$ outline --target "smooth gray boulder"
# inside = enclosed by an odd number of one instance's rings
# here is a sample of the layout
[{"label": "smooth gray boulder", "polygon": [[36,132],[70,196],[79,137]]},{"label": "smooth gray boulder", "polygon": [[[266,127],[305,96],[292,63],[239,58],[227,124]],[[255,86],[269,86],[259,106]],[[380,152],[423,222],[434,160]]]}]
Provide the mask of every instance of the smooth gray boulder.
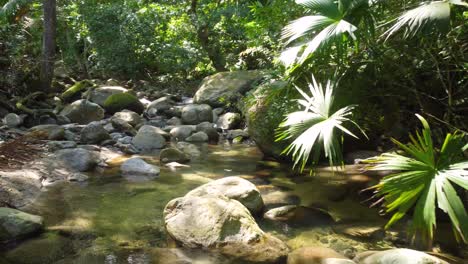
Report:
[{"label": "smooth gray boulder", "polygon": [[357,255],[354,259],[354,261],[360,264],[396,264],[394,263],[403,264],[447,264],[449,263],[438,258],[422,252],[410,249],[402,248],[398,248],[382,251],[376,251],[364,252]]},{"label": "smooth gray boulder", "polygon": [[86,144],[98,144],[102,142],[111,138],[109,134],[105,128],[98,122],[91,122],[81,131],[80,138],[81,143]]},{"label": "smooth gray boulder", "polygon": [[141,150],[161,149],[165,146],[166,140],[163,135],[165,132],[159,128],[153,126],[145,125],[138,130],[137,135],[133,138],[132,143],[135,147]]},{"label": "smooth gray boulder", "polygon": [[143,122],[144,120],[140,115],[135,112],[128,110],[124,110],[120,112],[116,112],[113,116],[113,117],[118,118],[128,123],[132,126],[135,127]]},{"label": "smooth gray boulder", "polygon": [[190,142],[207,142],[209,139],[208,135],[204,132],[200,131],[201,132],[197,132],[186,138],[185,141]]},{"label": "smooth gray boulder", "polygon": [[23,119],[18,115],[14,113],[8,113],[3,119],[3,123],[7,126],[11,128],[14,128],[19,126],[23,123]]},{"label": "smooth gray boulder", "polygon": [[83,124],[87,124],[93,121],[98,121],[104,119],[104,109],[100,106],[87,100],[83,99],[82,100],[78,100],[68,105],[62,110],[60,114],[66,117],[75,123]]},{"label": "smooth gray boulder", "polygon": [[184,107],[183,106],[181,117],[183,124],[192,125],[196,125],[203,122],[212,122],[213,118],[213,114],[211,106],[210,106],[206,104],[202,104],[198,105],[194,104],[192,105],[188,105]]},{"label": "smooth gray boulder", "polygon": [[56,158],[66,167],[70,169],[75,170],[79,172],[84,172],[89,171],[95,168],[99,161],[99,153],[81,148],[74,148],[70,149],[64,149],[56,151]]},{"label": "smooth gray boulder", "polygon": [[178,142],[176,145],[177,148],[183,152],[189,157],[192,159],[195,159],[201,156],[201,152],[197,146],[193,144],[186,142]]},{"label": "smooth gray boulder", "polygon": [[172,128],[170,131],[171,136],[177,140],[178,141],[183,141],[187,138],[196,130],[195,126],[191,125],[183,125]]},{"label": "smooth gray boulder", "polygon": [[219,179],[200,186],[186,194],[187,197],[191,197],[198,196],[202,197],[207,196],[221,197],[225,197],[239,201],[242,204],[253,214],[257,214],[262,212],[264,205],[262,197],[259,191],[254,184],[246,180],[236,176],[232,176]]},{"label": "smooth gray boulder", "polygon": [[24,238],[39,231],[43,228],[43,218],[40,216],[29,214],[15,209],[4,207],[0,207],[0,241],[8,241],[17,239]]},{"label": "smooth gray boulder", "polygon": [[94,103],[95,103],[103,107],[105,102],[111,95],[116,94],[128,92],[129,91],[125,88],[120,86],[103,86],[96,88],[91,91],[89,99]]},{"label": "smooth gray boulder", "polygon": [[185,247],[190,248],[216,249],[222,253],[231,256],[247,261],[260,262],[275,263],[285,258],[288,253],[288,248],[284,242],[262,231],[246,207],[239,202],[225,197],[218,197],[208,196],[204,197],[194,196],[186,196],[169,201],[165,208],[164,212],[165,226],[169,236]]},{"label": "smooth gray boulder", "polygon": [[233,113],[229,112],[219,117],[219,118],[217,122],[217,127],[228,130],[238,128],[241,122],[241,115],[238,113]]},{"label": "smooth gray boulder", "polygon": [[123,163],[120,168],[123,176],[128,179],[136,181],[146,180],[155,178],[159,176],[160,172],[159,167],[149,164],[140,158],[130,158]]}]

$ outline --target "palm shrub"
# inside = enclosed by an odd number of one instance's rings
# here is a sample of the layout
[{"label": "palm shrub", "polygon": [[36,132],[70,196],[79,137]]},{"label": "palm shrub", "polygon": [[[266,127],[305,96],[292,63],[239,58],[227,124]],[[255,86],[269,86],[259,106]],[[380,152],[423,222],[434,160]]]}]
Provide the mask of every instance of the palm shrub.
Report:
[{"label": "palm shrub", "polygon": [[405,144],[393,139],[393,142],[402,150],[402,154],[396,153],[386,153],[366,161],[369,170],[377,171],[390,170],[396,172],[385,177],[374,188],[378,196],[383,197],[385,212],[394,214],[387,224],[386,228],[391,226],[414,208],[413,216],[410,231],[413,239],[419,234],[423,241],[430,242],[433,238],[434,230],[436,226],[436,206],[448,215],[457,239],[468,242],[468,215],[461,200],[458,196],[453,184],[457,185],[464,189],[468,189],[468,161],[463,161],[463,153],[468,147],[463,134],[456,132],[452,134],[447,134],[440,150],[434,147],[430,128],[428,122],[421,116],[417,115],[423,126],[422,131],[410,136],[411,143]]},{"label": "palm shrub", "polygon": [[300,164],[300,170],[303,171],[310,158],[313,165],[317,164],[323,151],[331,166],[343,164],[342,147],[342,141],[339,136],[338,132],[344,133],[356,138],[358,137],[345,126],[350,123],[356,127],[365,135],[358,125],[348,117],[352,115],[353,106],[348,106],[335,110],[334,99],[334,90],[335,84],[329,80],[324,89],[322,85],[315,80],[314,76],[312,76],[312,82],[308,84],[311,93],[311,97],[306,93],[296,86],[297,91],[302,95],[302,99],[296,100],[303,110],[294,112],[287,115],[284,121],[279,126],[276,136],[276,141],[287,140],[294,140],[282,153],[292,155],[294,162],[294,167]]}]

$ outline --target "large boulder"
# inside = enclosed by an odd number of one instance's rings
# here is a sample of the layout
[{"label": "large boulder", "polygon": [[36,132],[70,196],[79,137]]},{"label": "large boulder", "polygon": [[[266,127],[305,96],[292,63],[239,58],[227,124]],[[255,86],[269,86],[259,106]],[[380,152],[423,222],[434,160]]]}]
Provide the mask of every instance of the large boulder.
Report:
[{"label": "large boulder", "polygon": [[241,117],[239,113],[233,113],[229,112],[219,117],[219,118],[217,121],[217,127],[228,130],[237,128],[240,125],[241,121]]},{"label": "large boulder", "polygon": [[206,196],[225,197],[239,201],[242,204],[247,208],[254,214],[260,213],[263,209],[264,205],[262,197],[259,191],[254,184],[246,180],[236,176],[232,176],[216,180],[203,185],[189,192],[186,196]]},{"label": "large boulder", "polygon": [[168,233],[172,238],[185,247],[192,248],[196,248],[215,249],[224,254],[245,260],[255,262],[277,262],[285,258],[288,253],[288,248],[285,243],[274,237],[263,232],[257,224],[248,210],[240,202],[224,197],[218,197],[208,196],[204,197],[192,196],[186,196],[169,201],[164,211],[165,226]]},{"label": "large boulder", "polygon": [[167,133],[159,128],[153,126],[145,125],[138,130],[137,135],[133,138],[132,143],[134,146],[141,150],[161,149],[165,146],[166,140],[163,135],[163,134]]},{"label": "large boulder", "polygon": [[114,94],[110,96],[106,99],[104,103],[104,107],[106,111],[113,114],[114,113],[125,110],[130,110],[139,114],[143,113],[143,112],[145,108],[142,102],[134,95],[130,93],[117,93],[119,94]]},{"label": "large boulder", "polygon": [[402,248],[397,249],[393,249],[382,251],[378,251],[364,252],[357,255],[354,259],[354,261],[360,264],[392,264],[396,263],[401,264],[412,264],[416,263],[427,264],[447,264],[449,263],[433,256],[429,255],[425,253],[414,250]]},{"label": "large boulder", "polygon": [[104,119],[104,110],[99,105],[84,99],[78,100],[68,105],[61,111],[60,115],[67,117],[71,121],[75,123],[83,124],[87,124],[93,121],[98,121]]},{"label": "large boulder", "polygon": [[183,123],[189,125],[196,125],[203,122],[212,122],[213,118],[213,114],[211,106],[210,106],[206,104],[202,104],[198,105],[194,104],[195,105],[189,105],[185,106],[182,110],[181,118]]},{"label": "large boulder", "polygon": [[288,255],[287,264],[353,264],[356,263],[348,259],[342,255],[331,249],[322,247],[304,247],[295,250]]},{"label": "large boulder", "polygon": [[201,84],[194,97],[194,103],[201,104],[208,104],[212,106],[222,106],[236,101],[244,94],[251,89],[253,84],[261,79],[264,75],[264,73],[260,71],[238,71],[234,72],[222,72],[206,77]]},{"label": "large boulder", "polygon": [[94,89],[91,91],[89,99],[93,102],[103,107],[106,100],[112,95],[117,94],[129,92],[126,88],[118,86],[103,86]]},{"label": "large boulder", "polygon": [[81,148],[74,148],[70,149],[64,149],[56,151],[56,156],[59,161],[66,167],[73,170],[81,172],[89,171],[95,168],[98,163],[99,159],[99,155],[97,152],[88,150]]},{"label": "large boulder", "polygon": [[0,241],[8,241],[12,240],[26,237],[39,231],[43,228],[43,221],[42,217],[35,215],[30,214],[14,209],[4,207],[0,207]]},{"label": "large boulder", "polygon": [[62,127],[58,125],[40,125],[33,127],[29,130],[38,136],[35,138],[38,138],[46,140],[61,140],[65,138],[65,129]]},{"label": "large boulder", "polygon": [[111,138],[109,134],[99,122],[92,122],[82,129],[80,137],[81,142],[85,144],[98,144],[105,140],[109,139]]},{"label": "large boulder", "polygon": [[160,173],[160,169],[156,166],[149,164],[140,158],[130,158],[124,162],[121,166],[122,177],[123,176],[128,179],[139,181],[142,179],[149,179],[156,178]]}]

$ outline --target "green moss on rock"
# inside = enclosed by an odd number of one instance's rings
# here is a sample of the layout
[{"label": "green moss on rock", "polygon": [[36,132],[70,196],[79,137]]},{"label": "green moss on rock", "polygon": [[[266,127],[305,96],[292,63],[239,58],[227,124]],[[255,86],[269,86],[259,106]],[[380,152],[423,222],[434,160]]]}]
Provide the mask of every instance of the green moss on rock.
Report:
[{"label": "green moss on rock", "polygon": [[82,93],[88,88],[93,86],[94,85],[91,81],[87,80],[83,80],[83,81],[76,82],[75,84],[62,93],[61,98],[65,101],[71,101],[74,99],[78,99],[80,94]]},{"label": "green moss on rock", "polygon": [[108,97],[104,103],[104,107],[107,112],[111,113],[115,113],[127,109],[125,110],[130,110],[140,114],[144,111],[144,107],[137,97],[132,94],[128,93],[120,93],[118,94],[114,94]]}]

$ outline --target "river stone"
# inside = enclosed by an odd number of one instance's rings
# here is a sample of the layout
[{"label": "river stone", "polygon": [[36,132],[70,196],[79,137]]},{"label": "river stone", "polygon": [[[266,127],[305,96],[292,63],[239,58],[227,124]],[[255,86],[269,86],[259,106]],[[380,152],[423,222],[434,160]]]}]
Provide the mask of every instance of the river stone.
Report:
[{"label": "river stone", "polygon": [[201,131],[193,134],[185,139],[188,142],[207,142],[209,139],[208,135],[204,132],[202,132]]},{"label": "river stone", "polygon": [[37,138],[43,139],[46,140],[61,140],[65,138],[65,129],[62,127],[58,125],[37,125],[39,126],[32,127],[29,131],[34,132],[40,134]]},{"label": "river stone", "polygon": [[127,160],[121,165],[121,171],[123,176],[127,178],[137,178],[142,177],[155,178],[159,176],[160,170],[158,167],[153,165],[149,164],[142,159],[140,158],[131,158]]},{"label": "river stone", "polygon": [[280,207],[271,209],[264,214],[264,218],[276,221],[287,221],[294,217],[295,212],[298,206],[294,205],[287,205]]},{"label": "river stone", "polygon": [[112,117],[111,119],[111,123],[114,128],[118,131],[123,132],[127,134],[132,136],[136,135],[137,132],[129,123],[122,119],[116,117]]},{"label": "river stone", "polygon": [[194,96],[194,103],[199,104],[201,103],[208,104],[214,107],[218,106],[222,106],[235,101],[252,88],[252,84],[261,79],[264,74],[260,71],[237,71],[233,72],[222,72],[206,77],[201,84]]},{"label": "river stone", "polygon": [[82,182],[87,181],[89,177],[86,175],[82,173],[73,173],[68,175],[67,180],[71,182]]},{"label": "river stone", "polygon": [[172,128],[170,131],[171,136],[175,138],[175,139],[179,141],[183,141],[188,137],[195,131],[195,127],[192,125],[182,125]]},{"label": "river stone", "polygon": [[87,124],[93,121],[98,121],[104,119],[104,109],[97,104],[96,104],[84,99],[73,102],[68,105],[62,110],[60,114],[70,119],[72,122],[82,124]]},{"label": "river stone", "polygon": [[219,135],[216,128],[214,123],[206,122],[202,122],[196,126],[196,130],[199,131],[203,132],[207,134],[210,142],[217,142],[219,139]]},{"label": "river stone", "polygon": [[155,113],[159,114],[165,111],[170,109],[175,103],[168,97],[164,96],[166,97],[162,97],[152,102],[148,105],[147,110],[149,112],[151,112],[155,110]]},{"label": "river stone", "polygon": [[171,117],[173,118],[168,119],[166,123],[167,123],[168,126],[178,126],[182,125],[182,122],[180,118],[176,117]]},{"label": "river stone", "polygon": [[160,159],[162,163],[168,163],[172,162],[185,163],[189,161],[191,161],[190,160],[185,153],[178,149],[174,148],[166,148],[168,149],[163,149],[160,154]]},{"label": "river stone", "polygon": [[285,257],[288,253],[288,249],[284,242],[270,235],[264,233],[257,224],[247,208],[237,201],[223,197],[211,197],[186,196],[169,201],[164,210],[164,215],[166,230],[170,236],[185,247],[190,248],[196,248],[215,249],[226,255],[233,256],[247,261],[260,262],[276,262]]},{"label": "river stone", "polygon": [[92,90],[90,96],[90,101],[91,101],[103,107],[105,102],[111,95],[116,94],[123,93],[128,91],[127,89],[119,86],[101,86],[103,87],[99,87]]},{"label": "river stone", "polygon": [[410,249],[402,248],[397,249],[392,249],[383,251],[379,251],[365,252],[358,254],[354,259],[354,261],[360,264],[392,264],[396,263],[401,264],[447,264],[449,263],[440,259],[425,253]]},{"label": "river stone", "polygon": [[288,255],[287,264],[355,264],[355,262],[346,258],[346,257],[338,253],[332,249],[327,248],[323,247],[304,247],[295,250]]},{"label": "river stone", "polygon": [[248,181],[239,177],[235,176],[231,176],[216,180],[200,186],[193,190],[189,192],[186,196],[204,196],[225,197],[239,201],[241,203],[253,213],[251,214],[256,214],[260,213],[263,209],[264,205],[262,197],[255,185]]},{"label": "river stone", "polygon": [[141,150],[161,149],[165,146],[166,142],[165,138],[163,137],[164,131],[159,128],[153,126],[145,125],[138,130],[137,135],[133,138],[132,143],[134,146]]},{"label": "river stone", "polygon": [[26,237],[39,231],[43,228],[43,221],[42,217],[35,215],[29,214],[12,208],[0,207],[0,241],[7,241]]},{"label": "river stone", "polygon": [[201,152],[197,146],[193,144],[186,142],[178,142],[176,145],[177,148],[183,152],[192,159],[193,159],[197,158],[201,156]]},{"label": "river stone", "polygon": [[109,134],[99,122],[90,122],[81,132],[80,139],[81,143],[86,144],[97,144],[101,143],[101,142],[111,138]]},{"label": "river stone", "polygon": [[47,145],[49,149],[49,150],[54,151],[61,149],[66,149],[75,148],[77,145],[78,144],[74,141],[50,141],[46,143],[48,144]]},{"label": "river stone", "polygon": [[144,120],[140,115],[135,112],[128,110],[124,110],[120,112],[116,112],[113,116],[114,117],[123,120],[128,123],[132,126],[135,127],[143,122]]},{"label": "river stone", "polygon": [[203,122],[207,121],[208,122],[212,122],[213,118],[212,110],[211,106],[210,106],[206,104],[202,104],[198,105],[194,104],[193,105],[189,105],[185,106],[182,110],[181,118],[183,123],[185,124],[192,125],[196,125]]},{"label": "river stone", "polygon": [[11,128],[14,128],[19,126],[23,123],[23,119],[18,115],[14,113],[8,113],[3,119],[3,123],[7,126]]},{"label": "river stone", "polygon": [[89,171],[95,168],[98,163],[99,154],[95,151],[90,151],[86,149],[82,148],[73,148],[71,149],[67,149],[57,150],[56,155],[57,159],[63,163],[63,165],[71,169],[81,172]]},{"label": "river stone", "polygon": [[219,117],[218,121],[217,122],[217,127],[228,130],[237,128],[240,124],[241,120],[241,117],[239,113],[233,113],[229,112]]}]

